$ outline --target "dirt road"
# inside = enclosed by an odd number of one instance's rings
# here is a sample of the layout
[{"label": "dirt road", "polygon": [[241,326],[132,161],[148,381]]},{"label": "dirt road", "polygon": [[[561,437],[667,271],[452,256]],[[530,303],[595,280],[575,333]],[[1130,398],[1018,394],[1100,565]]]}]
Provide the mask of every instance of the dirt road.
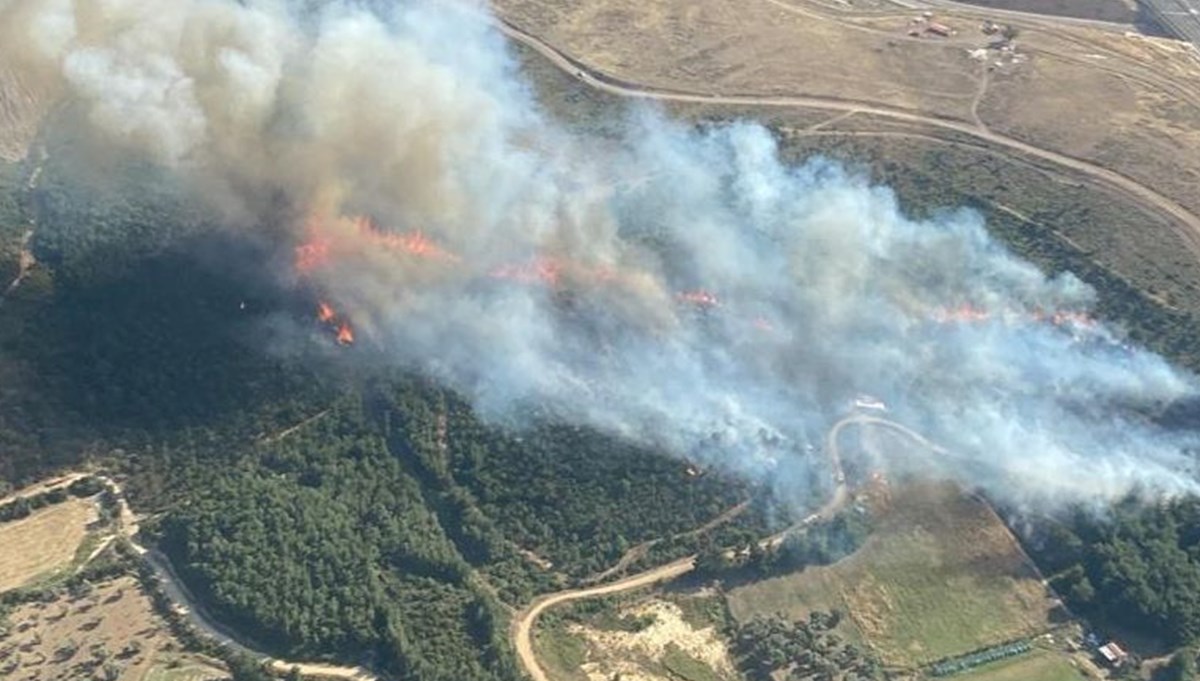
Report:
[{"label": "dirt road", "polygon": [[650,549],[663,541],[681,539],[705,533],[735,518],[742,513],[749,507],[750,501],[746,500],[726,510],[703,525],[669,537],[654,539],[640,543],[626,551],[615,564],[596,574],[584,579],[583,583],[588,584],[600,582],[623,572],[636,561],[644,557]]},{"label": "dirt road", "polygon": [[[693,570],[697,556],[692,555],[609,584],[568,590],[539,597],[513,618],[510,635],[519,660],[533,681],[552,681],[538,661],[533,649],[532,632],[538,618],[548,608],[577,600],[597,597],[636,589],[677,578]],[[780,544],[787,535],[815,522],[832,517],[849,501],[850,497],[841,463],[841,454],[838,439],[844,429],[852,425],[874,425],[893,429],[910,436],[923,446],[942,451],[923,437],[900,424],[882,418],[855,413],[840,420],[831,427],[826,437],[826,448],[833,473],[835,487],[830,499],[818,510],[797,523],[761,541],[760,546],[771,547]]]},{"label": "dirt road", "polygon": [[992,144],[1072,170],[1098,184],[1118,191],[1146,209],[1169,216],[1175,232],[1183,240],[1194,257],[1200,260],[1200,218],[1166,196],[1126,176],[1090,162],[1037,146],[958,120],[925,115],[915,111],[880,105],[876,103],[799,95],[775,97],[748,96],[729,94],[692,92],[655,88],[622,80],[598,71],[531,34],[497,16],[496,25],[504,34],[536,51],[556,66],[592,88],[621,97],[687,103],[814,109],[844,112],[857,112],[969,135]]},{"label": "dirt road", "polygon": [[239,639],[235,633],[211,618],[175,572],[167,557],[138,543],[135,538],[138,531],[138,517],[131,511],[120,483],[106,477],[101,477],[116,497],[119,508],[119,528],[122,535],[155,572],[174,608],[189,619],[194,627],[207,636],[230,648],[267,663],[276,671],[284,673],[296,667],[302,675],[350,679],[360,681],[380,681],[379,677],[365,668],[277,659],[248,646]]},{"label": "dirt road", "polygon": [[[36,229],[36,220],[31,217],[29,224],[22,236],[19,247],[18,270],[15,276],[0,295],[0,306],[18,289],[37,263],[32,247]],[[24,190],[28,198],[38,187],[48,156],[46,150],[42,148],[37,166],[32,171],[26,183]]]},{"label": "dirt road", "polygon": [[690,556],[609,584],[555,593],[537,599],[514,618],[511,630],[511,635],[519,660],[533,681],[551,681],[536,659],[532,644],[532,629],[538,617],[548,608],[571,601],[601,596],[639,588],[663,581],[671,580],[691,571],[695,565],[695,556]]}]

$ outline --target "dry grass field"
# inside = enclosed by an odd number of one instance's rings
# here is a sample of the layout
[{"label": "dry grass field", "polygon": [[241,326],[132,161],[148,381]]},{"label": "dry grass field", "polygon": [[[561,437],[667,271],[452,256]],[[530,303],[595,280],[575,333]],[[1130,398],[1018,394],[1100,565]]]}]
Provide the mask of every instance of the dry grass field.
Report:
[{"label": "dry grass field", "polygon": [[180,653],[165,624],[154,612],[150,601],[133,577],[123,577],[94,587],[90,593],[73,596],[65,594],[51,603],[37,603],[21,606],[8,616],[13,629],[6,639],[0,640],[0,677],[23,681],[49,681],[53,679],[76,679],[107,678],[113,681],[200,681],[225,677],[226,673],[218,662],[197,655]]},{"label": "dry grass field", "polygon": [[0,580],[0,591],[11,589],[70,564],[87,533],[87,526],[97,518],[96,504],[91,500],[71,498],[64,502],[44,508],[21,520],[0,524]]},{"label": "dry grass field", "polygon": [[1085,681],[1091,677],[1085,675],[1073,662],[1071,658],[1059,652],[1039,649],[1031,653],[985,665],[954,677],[958,681]]},{"label": "dry grass field", "polygon": [[[1051,151],[1102,165],[1160,192],[1199,215],[1200,194],[1194,189],[1200,177],[1200,54],[1174,41],[1031,18],[1018,22],[1017,62],[993,49],[980,61],[968,55],[995,39],[979,30],[988,9],[963,7],[939,11],[935,19],[958,32],[949,39],[908,35],[915,11],[881,1],[864,10],[805,0],[699,0],[635,3],[628,0],[495,0],[493,4],[500,16],[597,69],[622,80],[664,90],[757,97],[806,96],[904,109],[935,118],[950,118]],[[1110,259],[1129,257],[1154,260],[1152,244],[1178,240],[1156,210],[1154,218],[1125,220],[1116,230],[1085,236],[1082,251],[1089,254],[1113,246],[1103,254]],[[777,121],[795,116],[801,126],[811,125],[812,112],[794,108],[744,106],[724,109],[727,115],[765,116]],[[929,128],[910,138],[937,152],[940,141],[957,135]],[[859,137],[890,128],[861,115],[850,118]],[[1195,279],[1194,261],[1170,271],[1165,279]],[[1192,293],[1169,283],[1167,293],[1178,299],[1192,299]],[[823,131],[831,137],[850,134],[840,122]],[[1132,206],[1131,197],[1115,192],[1115,198]],[[720,117],[722,110],[713,104],[707,114]],[[966,142],[986,147],[978,138]]]},{"label": "dry grass field", "polygon": [[24,158],[50,103],[48,98],[36,84],[20,78],[13,68],[0,61],[0,161],[15,162]]},{"label": "dry grass field", "polygon": [[1200,100],[1200,59],[1177,53],[1166,40],[1106,37],[1097,40],[1095,52],[1085,52],[1083,58],[1064,48],[1035,55],[1026,68],[993,79],[979,109],[980,116],[993,130],[1108,167],[1161,191],[1195,212],[1200,211],[1200,198],[1193,189],[1200,180]]},{"label": "dry grass field", "polygon": [[[937,12],[935,19],[957,31],[949,38],[907,35],[918,13],[885,1],[849,6],[805,0],[668,0],[646,4],[592,0],[495,0],[492,5],[503,18],[612,77],[663,90],[756,97],[809,96],[910,110],[925,116],[949,119],[1108,168],[1154,189],[1200,216],[1200,61],[1197,51],[1172,41],[1033,18],[1020,20],[1015,61],[992,49],[979,61],[967,54],[996,39],[979,30],[987,8],[958,7]],[[856,152],[892,154],[895,146],[909,147],[887,163],[920,170],[931,168],[927,158],[957,156],[929,180],[950,185],[958,173],[987,165],[991,174],[950,192],[983,198],[1008,190],[1019,198],[996,207],[1034,216],[1044,229],[1072,229],[1070,248],[1098,261],[1124,279],[1173,306],[1193,306],[1200,269],[1162,213],[1110,188],[963,133],[897,123],[864,113],[848,116],[795,107],[723,106],[717,103],[667,107],[687,117],[754,117],[813,137],[807,149],[821,151],[836,144]],[[1085,205],[1052,197],[1033,207],[1020,196],[1037,187],[1087,190]],[[555,82],[579,108],[597,98],[536,69],[538,83]],[[996,175],[997,163],[1011,165],[1013,174]]]},{"label": "dry grass field", "polygon": [[710,93],[776,96],[796,93],[845,99],[878,101],[901,107],[953,116],[967,116],[983,70],[958,47],[937,42],[905,40],[903,32],[893,39],[877,32],[790,8],[783,2],[722,0],[642,3],[631,0],[581,0],[569,3],[553,0],[498,0],[492,4],[501,15],[557,47],[614,76],[655,87]]},{"label": "dry grass field", "polygon": [[862,636],[887,664],[912,667],[1048,629],[1054,602],[1004,524],[988,507],[948,486],[927,484],[903,489],[880,515],[875,533],[857,553],[833,565],[814,568],[732,589],[727,596],[731,614],[741,622],[757,614],[782,612],[794,618],[806,616],[810,610],[836,607],[848,613]]}]

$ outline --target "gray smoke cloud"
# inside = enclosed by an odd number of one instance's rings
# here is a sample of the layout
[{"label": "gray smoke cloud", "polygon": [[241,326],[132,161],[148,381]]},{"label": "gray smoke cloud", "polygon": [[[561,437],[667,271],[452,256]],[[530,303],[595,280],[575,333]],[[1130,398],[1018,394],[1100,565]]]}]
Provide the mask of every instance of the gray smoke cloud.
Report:
[{"label": "gray smoke cloud", "polygon": [[284,192],[297,210],[291,236],[298,266],[280,276],[317,290],[354,326],[360,351],[427,372],[472,398],[482,414],[512,422],[530,406],[785,487],[827,464],[812,446],[860,393],[883,398],[895,418],[947,448],[945,452],[897,451],[905,468],[952,476],[1009,502],[1023,504],[1103,503],[1136,489],[1163,495],[1197,492],[1190,438],[1162,431],[1137,413],[1196,392],[1195,380],[1087,318],[1095,294],[1072,276],[1049,278],[991,241],[979,214],[957,210],[926,221],[906,218],[891,191],[824,159],[785,166],[768,131],[746,122],[694,130],[646,109],[631,112],[620,140],[571,133],[542,113],[482,8],[449,2],[413,2],[380,13],[341,4],[303,13],[284,3],[217,0],[10,0],[0,6],[0,56],[82,107],[92,139],[151,159],[203,191],[227,220],[254,226],[265,192]]}]

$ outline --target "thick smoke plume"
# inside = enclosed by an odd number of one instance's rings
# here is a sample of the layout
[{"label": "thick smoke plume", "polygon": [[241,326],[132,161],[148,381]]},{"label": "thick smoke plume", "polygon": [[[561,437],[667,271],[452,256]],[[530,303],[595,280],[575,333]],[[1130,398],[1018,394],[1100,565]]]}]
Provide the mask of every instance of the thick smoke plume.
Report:
[{"label": "thick smoke plume", "polygon": [[480,411],[499,419],[517,419],[530,405],[686,456],[786,485],[828,464],[809,449],[862,392],[884,399],[897,419],[947,448],[943,453],[907,450],[905,466],[948,474],[1014,503],[1098,502],[1138,489],[1166,495],[1197,490],[1186,442],[1153,426],[1141,413],[1195,391],[1193,380],[1150,353],[1125,346],[1113,332],[1087,317],[1094,293],[1072,276],[1048,278],[991,241],[978,214],[961,210],[923,221],[906,218],[892,192],[825,160],[790,168],[780,162],[772,137],[758,125],[739,123],[697,131],[645,111],[630,114],[622,140],[594,139],[564,130],[539,110],[485,11],[451,2],[413,2],[381,12],[338,4],[301,11],[287,4],[224,0],[10,0],[0,8],[0,57],[78,106],[94,144],[144,156],[191,184],[227,222],[251,227],[278,214],[279,194],[292,206],[290,240],[279,248],[297,261],[279,276],[318,291],[355,327],[360,351],[425,371],[473,398]]}]

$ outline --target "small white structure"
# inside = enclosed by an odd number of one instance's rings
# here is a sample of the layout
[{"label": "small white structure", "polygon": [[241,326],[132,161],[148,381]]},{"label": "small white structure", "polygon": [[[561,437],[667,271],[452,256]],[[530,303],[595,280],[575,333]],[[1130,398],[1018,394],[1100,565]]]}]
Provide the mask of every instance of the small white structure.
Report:
[{"label": "small white structure", "polygon": [[867,395],[859,395],[854,402],[854,407],[861,409],[872,410],[886,412],[888,409],[885,403],[877,398]]},{"label": "small white structure", "polygon": [[1121,648],[1115,641],[1110,641],[1097,649],[1101,657],[1113,668],[1118,668],[1122,666],[1128,657],[1128,653]]}]

